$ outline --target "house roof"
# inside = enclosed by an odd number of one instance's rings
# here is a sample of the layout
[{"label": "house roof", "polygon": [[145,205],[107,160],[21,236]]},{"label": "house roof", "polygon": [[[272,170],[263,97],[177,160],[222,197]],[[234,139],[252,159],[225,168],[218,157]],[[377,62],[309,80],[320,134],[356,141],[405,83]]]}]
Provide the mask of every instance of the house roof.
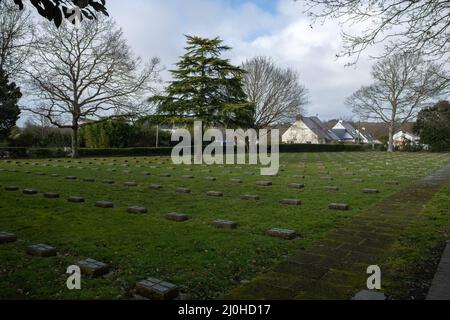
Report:
[{"label": "house roof", "polygon": [[363,136],[370,142],[373,142],[377,140],[364,128],[361,129],[363,130],[359,133]]},{"label": "house roof", "polygon": [[317,135],[319,139],[323,139],[331,141],[339,141],[340,139],[330,130],[324,125],[322,121],[316,117],[302,117],[302,119],[301,119],[306,126]]},{"label": "house roof", "polygon": [[270,130],[274,129],[278,129],[279,131],[280,136],[281,136],[293,125],[289,124],[278,124],[280,125],[270,126],[266,129]]},{"label": "house roof", "polygon": [[413,138],[414,139],[420,139],[420,137],[419,136],[414,134],[410,132],[402,131],[402,130],[400,131],[395,134],[394,133],[394,137],[400,135],[407,135]]},{"label": "house roof", "polygon": [[[332,128],[333,132],[341,138],[342,140],[347,132],[353,139],[357,139],[358,137],[358,131],[349,123],[345,121],[341,120]],[[338,125],[342,126],[344,129],[338,127]]]}]

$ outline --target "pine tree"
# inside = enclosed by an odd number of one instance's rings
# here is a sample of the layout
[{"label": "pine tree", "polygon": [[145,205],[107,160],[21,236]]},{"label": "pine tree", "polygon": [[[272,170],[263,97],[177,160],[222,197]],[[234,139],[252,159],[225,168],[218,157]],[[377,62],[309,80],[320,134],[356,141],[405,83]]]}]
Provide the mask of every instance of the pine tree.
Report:
[{"label": "pine tree", "polygon": [[9,83],[8,77],[4,71],[0,68],[0,140],[6,138],[9,134],[11,130],[15,125],[19,117],[20,111],[18,105],[18,101],[22,95],[19,89],[14,82]]},{"label": "pine tree", "polygon": [[229,127],[234,126],[244,127],[248,125],[253,109],[252,105],[247,102],[242,86],[242,78],[245,72],[244,70],[231,64],[228,59],[221,58],[221,54],[231,48],[222,44],[222,40],[218,38],[210,39],[190,36],[186,36],[187,42],[186,52],[177,64],[177,70],[171,70],[174,79],[166,89],[166,95],[153,97],[149,100],[158,106],[158,114],[165,115],[168,122],[185,123],[190,123],[197,119],[203,121],[204,125]]}]

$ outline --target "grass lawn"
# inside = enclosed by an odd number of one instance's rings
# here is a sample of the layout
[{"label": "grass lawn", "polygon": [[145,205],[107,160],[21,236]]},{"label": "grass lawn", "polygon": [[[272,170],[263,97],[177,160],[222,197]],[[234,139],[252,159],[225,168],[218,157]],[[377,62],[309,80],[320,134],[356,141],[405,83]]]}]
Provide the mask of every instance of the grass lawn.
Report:
[{"label": "grass lawn", "polygon": [[[174,166],[168,158],[131,158],[83,159],[72,161],[67,159],[6,161],[0,161],[0,231],[16,233],[20,241],[0,246],[0,298],[99,299],[130,299],[130,290],[136,281],[149,276],[173,282],[182,288],[183,298],[217,298],[242,282],[269,270],[292,250],[310,246],[333,228],[349,222],[355,216],[392,194],[450,162],[450,154],[408,153],[306,153],[281,155],[281,171],[277,177],[261,177],[257,166],[238,165],[228,166]],[[66,287],[66,268],[85,258],[91,258],[111,264],[112,272],[103,278],[82,278],[82,290],[69,291]],[[58,248],[58,256],[49,258],[29,257],[25,252],[28,245],[44,243]],[[266,231],[274,227],[292,229],[302,236],[296,240],[288,241],[266,236]],[[218,218],[238,222],[239,228],[232,230],[213,228],[210,224]],[[62,196],[58,199],[45,199],[42,194],[24,195],[21,189],[32,188],[42,192],[57,192]],[[185,213],[191,217],[187,222],[175,222],[164,219],[164,215],[171,212]],[[330,202],[349,203],[351,211],[334,211],[327,209]],[[128,206],[142,206],[148,208],[149,213],[140,215],[125,213]],[[113,209],[95,208],[94,202],[106,199],[115,203]],[[279,205],[280,200],[287,198],[301,199],[302,206]],[[67,203],[68,196],[81,196],[87,200],[84,204]],[[244,201],[239,198],[245,194],[255,194],[261,198],[257,201]],[[176,187],[186,187],[192,189],[192,194],[176,194]],[[206,192],[212,190],[224,192],[224,197],[207,197]],[[304,183],[304,190],[288,189],[288,183]],[[265,187],[255,185],[258,180],[272,180],[274,185]],[[360,191],[364,188],[377,188],[379,194],[365,194]],[[16,185],[20,191],[6,191],[3,186]],[[155,191],[148,188],[150,184],[160,184],[163,188]],[[385,180],[398,180],[400,185],[386,185]],[[136,181],[137,187],[126,187],[123,182]],[[339,191],[325,190],[324,186],[339,186]],[[432,224],[427,226],[429,233],[439,226]],[[332,176],[334,181],[322,180],[322,176]],[[66,180],[65,176],[76,176],[78,180]],[[104,179],[114,180],[113,184],[101,183]],[[229,179],[241,179],[242,183],[233,182]],[[82,181],[89,176],[94,182]],[[162,173],[170,173],[169,177],[161,176]],[[215,176],[215,182],[206,178]],[[361,178],[363,182],[352,181]]]}]

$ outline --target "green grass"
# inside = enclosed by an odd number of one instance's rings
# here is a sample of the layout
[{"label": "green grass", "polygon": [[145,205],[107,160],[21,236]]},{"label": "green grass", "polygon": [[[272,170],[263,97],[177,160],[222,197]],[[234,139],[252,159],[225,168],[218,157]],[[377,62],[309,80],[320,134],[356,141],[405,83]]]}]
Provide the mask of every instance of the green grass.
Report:
[{"label": "green grass", "polygon": [[[0,246],[0,298],[101,299],[129,298],[131,289],[136,281],[150,275],[181,285],[184,298],[214,298],[219,297],[240,283],[270,269],[292,250],[309,246],[337,226],[350,222],[352,218],[395,192],[450,162],[450,154],[362,153],[302,153],[298,154],[283,154],[281,158],[282,167],[278,177],[261,177],[257,166],[236,165],[228,166],[175,166],[166,158],[122,158],[67,160],[25,160],[0,163],[0,185],[16,185],[21,188],[34,188],[42,192],[59,192],[61,199],[46,199],[40,194],[32,196],[0,189],[0,231],[15,232],[21,241]],[[87,257],[112,264],[112,273],[101,279],[82,279],[82,290],[70,291],[66,288],[65,268]],[[58,256],[51,258],[36,258],[25,255],[26,246],[36,243],[45,243],[58,248]],[[264,232],[273,227],[293,229],[303,236],[299,240],[285,241],[268,237]],[[240,223],[237,230],[218,230],[209,225],[216,219],[227,219]],[[163,215],[170,212],[187,213],[192,219],[182,223],[165,220]],[[346,202],[352,207],[348,212],[331,211],[327,209],[329,202]],[[150,212],[144,215],[133,215],[125,212],[126,208],[133,205],[145,206]],[[298,207],[281,205],[278,201],[285,198],[298,198],[304,202]],[[115,209],[95,209],[94,202],[101,200],[114,201]],[[68,196],[84,196],[87,201],[83,204],[72,204],[65,201]],[[243,201],[238,198],[244,194],[257,194],[262,198],[258,201]],[[287,184],[293,182],[305,183],[305,190],[287,189]],[[275,185],[269,187],[257,187],[255,181],[271,179]],[[181,195],[174,192],[175,187],[190,187],[192,194]],[[223,198],[206,197],[206,192],[212,190],[225,192]],[[378,188],[380,194],[362,194],[361,188]],[[328,185],[339,185],[340,191],[327,191],[322,188]],[[162,190],[149,190],[148,186],[153,183],[162,184]],[[125,181],[136,181],[139,187],[123,187]],[[384,180],[399,180],[401,185],[385,185]],[[116,184],[110,185],[99,183],[103,179],[112,179]],[[243,184],[230,183],[231,178],[242,178]],[[334,181],[319,180],[324,175],[334,176]],[[81,180],[87,177],[95,178],[97,182],[89,183]],[[77,176],[79,180],[69,181],[64,178],[69,175]],[[352,183],[353,178],[364,178],[364,183]],[[294,179],[293,175],[306,175],[305,179]],[[160,173],[170,173],[172,177],[159,177]],[[195,179],[183,179],[182,175],[193,175]],[[209,176],[217,177],[217,181],[205,180]],[[141,172],[150,172],[152,176],[144,176]],[[352,171],[354,176],[345,175],[346,171]],[[54,172],[60,177],[50,177]]]}]

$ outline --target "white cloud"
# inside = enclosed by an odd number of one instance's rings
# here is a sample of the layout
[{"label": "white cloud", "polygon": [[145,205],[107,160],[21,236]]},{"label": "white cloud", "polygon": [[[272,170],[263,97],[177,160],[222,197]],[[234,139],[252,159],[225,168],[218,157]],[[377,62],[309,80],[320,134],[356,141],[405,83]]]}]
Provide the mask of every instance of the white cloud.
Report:
[{"label": "white cloud", "polygon": [[[328,22],[323,25],[318,24],[311,28],[309,19],[303,14],[301,1],[279,0],[276,11],[271,13],[259,7],[255,1],[251,0],[232,6],[228,0],[136,0],[122,1],[116,0],[107,2],[110,14],[124,30],[125,35],[136,54],[148,59],[154,56],[160,57],[164,65],[169,69],[173,68],[183,50],[185,43],[184,35],[188,34],[209,37],[220,36],[226,44],[233,46],[233,50],[226,55],[235,63],[239,64],[246,59],[259,55],[271,56],[277,63],[295,68],[301,74],[301,81],[309,88],[311,103],[307,108],[310,114],[317,114],[324,119],[350,115],[351,111],[344,106],[344,99],[361,86],[370,82],[370,63],[367,53],[360,58],[357,67],[343,67],[348,61],[336,59],[335,55],[341,48],[340,29],[336,22]],[[166,71],[163,75],[164,79],[169,80],[171,75]]]}]

